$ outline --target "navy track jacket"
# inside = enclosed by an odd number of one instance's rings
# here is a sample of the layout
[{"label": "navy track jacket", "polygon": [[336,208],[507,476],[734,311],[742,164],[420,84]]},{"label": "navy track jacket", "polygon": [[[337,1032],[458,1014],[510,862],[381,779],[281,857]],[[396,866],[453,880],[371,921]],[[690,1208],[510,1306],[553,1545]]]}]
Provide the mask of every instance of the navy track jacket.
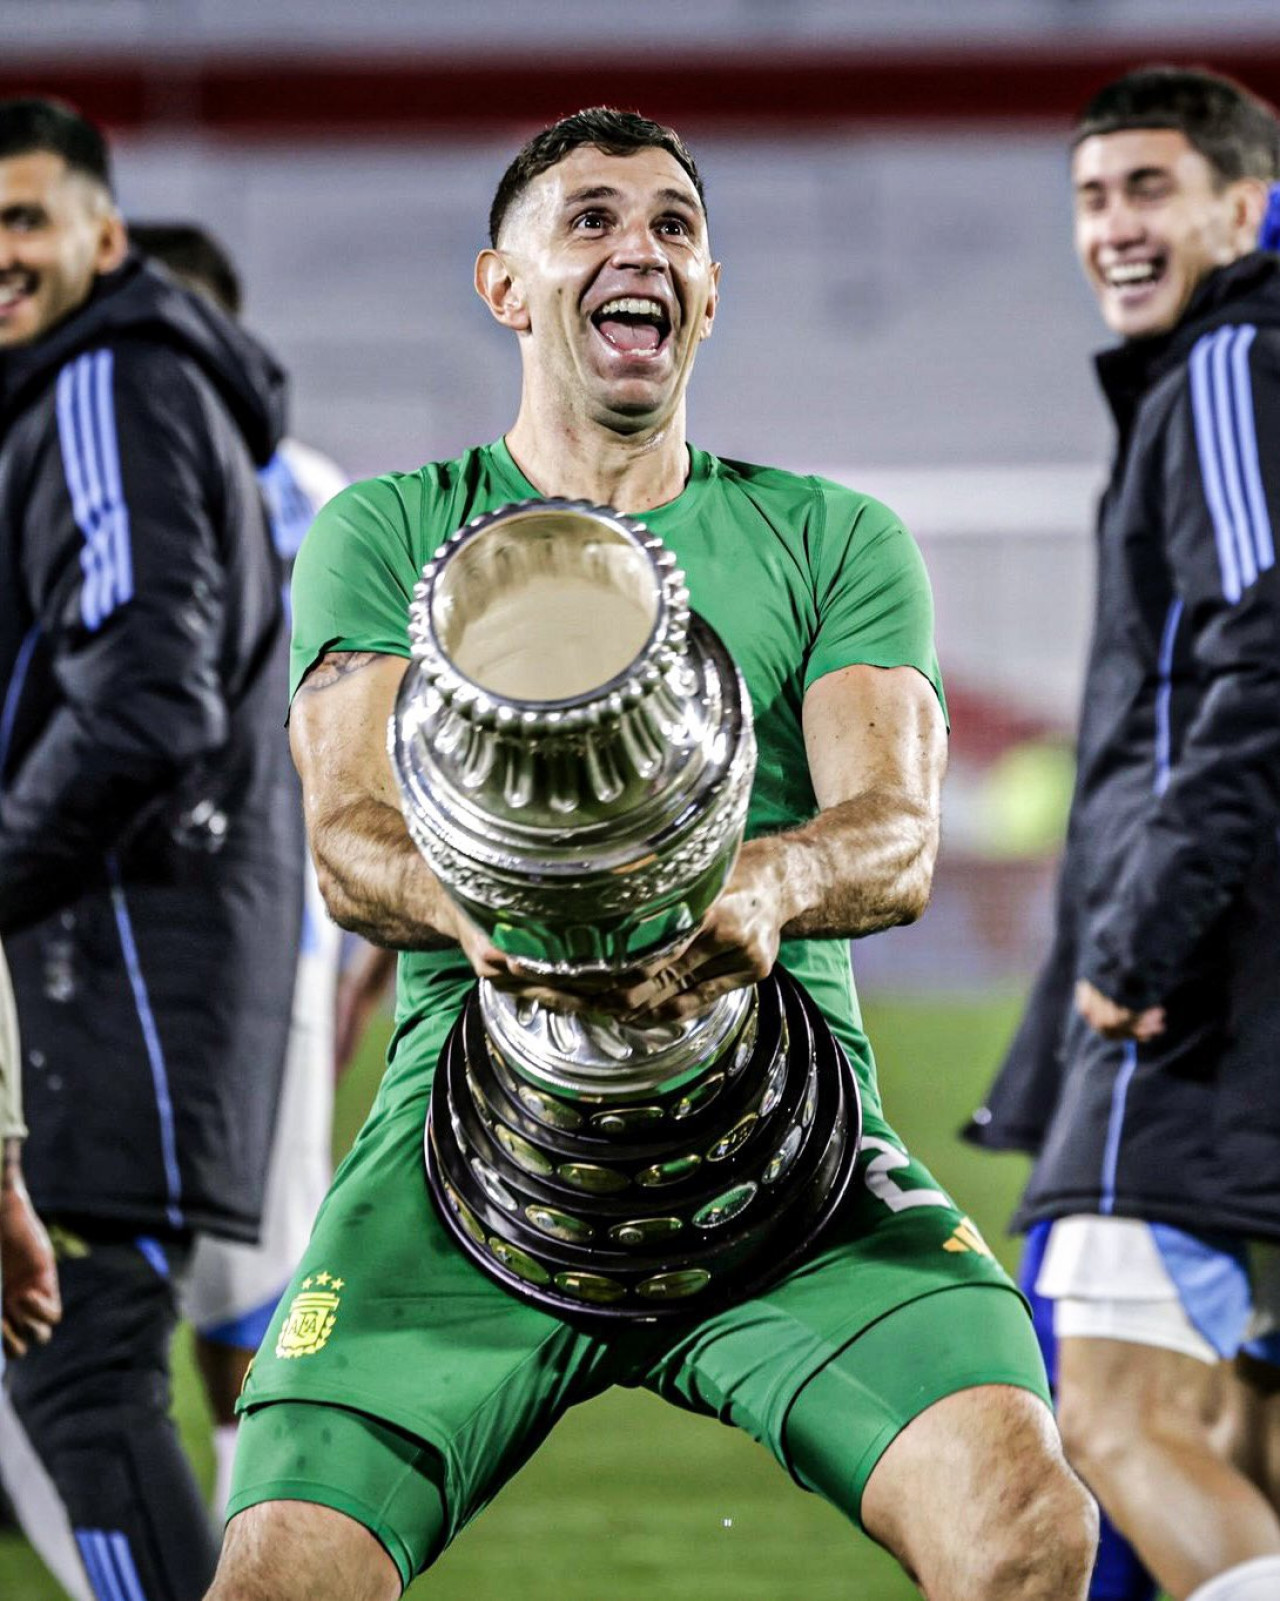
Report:
[{"label": "navy track jacket", "polygon": [[97,282],[89,301],[40,340],[0,357],[0,929],[12,970],[22,1035],[29,1134],[24,1163],[35,1203],[45,1214],[92,1218],[144,1230],[199,1228],[238,1238],[255,1238],[286,1041],[301,914],[303,849],[298,792],[284,733],[287,645],[278,565],[256,476],[282,433],[283,376],[265,350],[234,323],[158,269],[134,259]]},{"label": "navy track jacket", "polygon": [[[1280,1238],[1280,566],[1280,256],[1258,252],[1209,274],[1171,335],[1123,345],[1100,356],[1097,367],[1119,431],[1116,461],[1100,508],[1095,625],[1080,721],[1077,780],[1061,876],[1055,944],[988,1102],[967,1133],[980,1144],[1033,1151],[1038,1159],[1019,1214],[1021,1224],[1075,1212],[1130,1215],[1196,1228]],[[1148,1045],[1102,1041],[1073,1013],[1072,988],[1080,976],[1127,1008],[1166,1007],[1168,1032]]]}]

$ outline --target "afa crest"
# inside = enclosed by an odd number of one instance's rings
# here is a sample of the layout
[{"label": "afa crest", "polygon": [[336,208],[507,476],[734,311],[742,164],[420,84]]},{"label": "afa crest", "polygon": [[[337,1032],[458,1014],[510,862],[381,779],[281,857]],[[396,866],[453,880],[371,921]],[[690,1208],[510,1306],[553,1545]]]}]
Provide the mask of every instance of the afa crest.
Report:
[{"label": "afa crest", "polygon": [[344,1282],[325,1271],[304,1280],[298,1294],[294,1297],[276,1343],[276,1357],[288,1359],[314,1354],[322,1349],[327,1342],[335,1324]]}]

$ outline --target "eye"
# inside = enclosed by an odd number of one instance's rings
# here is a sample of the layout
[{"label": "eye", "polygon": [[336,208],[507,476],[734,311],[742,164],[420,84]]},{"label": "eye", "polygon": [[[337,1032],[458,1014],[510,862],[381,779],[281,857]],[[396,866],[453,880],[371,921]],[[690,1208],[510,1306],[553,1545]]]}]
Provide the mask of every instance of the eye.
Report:
[{"label": "eye", "polygon": [[1165,198],[1171,193],[1172,185],[1166,177],[1152,177],[1135,181],[1132,192],[1135,198],[1144,201],[1157,201]]},{"label": "eye", "polygon": [[689,237],[692,232],[692,227],[686,219],[676,214],[667,214],[657,220],[656,227],[659,232],[674,237]]},{"label": "eye", "polygon": [[39,230],[46,222],[45,214],[37,207],[15,206],[0,214],[0,220],[9,232],[27,233]]},{"label": "eye", "polygon": [[595,231],[604,227],[607,223],[606,214],[599,210],[587,210],[575,217],[572,225],[575,231]]}]

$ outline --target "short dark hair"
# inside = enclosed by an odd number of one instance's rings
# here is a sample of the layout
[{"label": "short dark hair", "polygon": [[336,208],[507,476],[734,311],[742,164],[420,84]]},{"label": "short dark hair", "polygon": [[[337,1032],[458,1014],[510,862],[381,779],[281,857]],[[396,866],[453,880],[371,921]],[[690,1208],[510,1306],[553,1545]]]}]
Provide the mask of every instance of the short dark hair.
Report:
[{"label": "short dark hair", "polygon": [[240,314],[242,303],[241,282],[229,254],[217,238],[207,230],[195,224],[164,222],[129,222],[129,234],[134,246],[144,254],[158,261],[185,282],[209,295],[225,312],[234,317]]},{"label": "short dark hair", "polygon": [[672,129],[635,113],[606,107],[591,107],[577,112],[542,130],[527,142],[508,166],[498,185],[490,211],[489,238],[496,247],[506,215],[531,183],[579,147],[591,146],[610,156],[627,156],[646,148],[663,149],[680,165],[692,181],[705,214],[706,205],[704,187],[692,154],[679,136]]},{"label": "short dark hair", "polygon": [[1177,130],[1208,161],[1221,185],[1247,177],[1271,182],[1280,176],[1280,125],[1274,108],[1230,78],[1202,68],[1152,66],[1132,71],[1103,88],[1082,110],[1072,133],[1072,149],[1089,137],[1140,128]]},{"label": "short dark hair", "polygon": [[0,100],[0,159],[44,151],[61,157],[69,170],[88,177],[100,184],[109,194],[113,192],[110,155],[106,139],[98,127],[69,105],[57,100],[38,98]]}]

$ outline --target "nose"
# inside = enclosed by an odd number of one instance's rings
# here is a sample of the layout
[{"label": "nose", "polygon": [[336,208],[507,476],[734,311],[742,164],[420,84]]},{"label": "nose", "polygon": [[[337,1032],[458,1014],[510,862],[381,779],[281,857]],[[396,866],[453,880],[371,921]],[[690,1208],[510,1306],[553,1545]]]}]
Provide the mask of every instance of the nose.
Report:
[{"label": "nose", "polygon": [[664,270],[666,263],[666,257],[646,218],[636,217],[624,225],[615,236],[613,255],[615,265],[651,272]]},{"label": "nose", "polygon": [[1144,226],[1141,214],[1125,197],[1118,195],[1110,200],[1103,211],[1095,216],[1095,230],[1100,241],[1114,248],[1120,248],[1140,241],[1144,235]]}]

